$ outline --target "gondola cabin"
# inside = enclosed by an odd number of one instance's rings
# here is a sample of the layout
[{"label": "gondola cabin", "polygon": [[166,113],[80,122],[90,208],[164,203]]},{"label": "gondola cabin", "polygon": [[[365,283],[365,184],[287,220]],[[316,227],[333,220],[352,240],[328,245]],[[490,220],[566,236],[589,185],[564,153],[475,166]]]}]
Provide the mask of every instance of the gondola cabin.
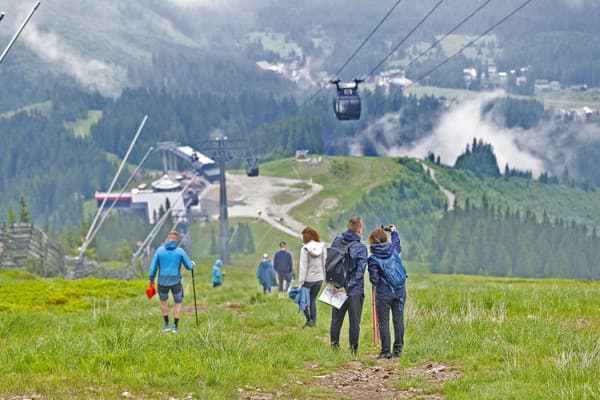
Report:
[{"label": "gondola cabin", "polygon": [[257,162],[256,159],[248,159],[247,161],[247,165],[246,169],[248,178],[249,177],[255,177],[259,175],[259,167]]},{"label": "gondola cabin", "polygon": [[336,85],[336,89],[337,91],[336,96],[333,101],[333,106],[336,117],[339,120],[356,120],[360,119],[361,111],[361,100],[358,91],[358,84],[363,81],[355,78],[353,87],[340,87],[339,81],[341,80],[337,79],[330,82]]}]

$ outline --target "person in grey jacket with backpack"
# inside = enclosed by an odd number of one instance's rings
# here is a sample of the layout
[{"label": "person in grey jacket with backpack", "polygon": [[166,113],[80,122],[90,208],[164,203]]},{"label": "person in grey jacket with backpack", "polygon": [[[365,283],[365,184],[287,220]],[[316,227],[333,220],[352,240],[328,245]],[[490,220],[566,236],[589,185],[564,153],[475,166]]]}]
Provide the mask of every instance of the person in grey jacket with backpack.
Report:
[{"label": "person in grey jacket with backpack", "polygon": [[[396,282],[392,283],[390,279],[386,279],[383,264],[387,264],[387,268],[398,268],[401,276],[406,278],[406,272],[399,257],[401,250],[400,238],[394,225],[389,225],[385,228],[391,232],[391,242],[389,242],[386,232],[381,228],[376,229],[369,234],[368,241],[370,247],[371,255],[368,259],[369,280],[374,285],[376,297],[377,322],[381,341],[381,352],[377,358],[401,357],[404,344],[404,321],[403,314],[406,297],[406,291],[404,283]],[[390,345],[391,339],[389,325],[389,319],[390,309],[392,314],[392,320],[395,337],[393,350]]]},{"label": "person in grey jacket with backpack", "polygon": [[299,283],[299,288],[304,287],[309,290],[310,297],[309,306],[304,309],[306,320],[304,327],[311,327],[315,326],[317,317],[317,307],[316,300],[323,283],[325,272],[325,259],[326,253],[317,231],[311,227],[307,227],[302,231],[303,245],[300,253],[299,274],[298,273]]}]

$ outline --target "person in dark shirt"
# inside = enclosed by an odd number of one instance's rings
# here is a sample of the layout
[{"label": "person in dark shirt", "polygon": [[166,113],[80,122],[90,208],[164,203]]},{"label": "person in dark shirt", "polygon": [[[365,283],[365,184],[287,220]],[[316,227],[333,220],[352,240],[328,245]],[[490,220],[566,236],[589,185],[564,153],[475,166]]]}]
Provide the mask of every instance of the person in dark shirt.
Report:
[{"label": "person in dark shirt", "polygon": [[276,251],[273,261],[275,270],[277,274],[278,278],[278,285],[280,296],[283,292],[287,292],[291,284],[292,279],[293,275],[293,261],[292,256],[287,250],[287,243],[283,241],[279,243],[280,249],[277,253]]}]

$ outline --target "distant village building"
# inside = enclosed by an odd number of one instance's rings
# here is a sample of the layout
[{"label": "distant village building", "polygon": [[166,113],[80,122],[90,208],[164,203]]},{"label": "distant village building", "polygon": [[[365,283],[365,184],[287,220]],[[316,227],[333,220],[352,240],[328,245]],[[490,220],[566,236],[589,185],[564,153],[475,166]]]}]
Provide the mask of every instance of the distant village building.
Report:
[{"label": "distant village building", "polygon": [[376,81],[378,86],[388,87],[391,85],[396,85],[405,87],[413,83],[412,81],[406,78],[404,70],[400,69],[390,69],[392,70],[383,71],[378,77]]},{"label": "distant village building", "polygon": [[549,90],[550,88],[550,82],[546,79],[536,79],[534,82],[534,89],[537,90]]},{"label": "distant village building", "polygon": [[508,87],[509,77],[507,72],[502,71],[497,73],[497,86],[504,88],[506,88]]},{"label": "distant village building", "polygon": [[465,85],[468,90],[471,86],[472,82],[477,80],[478,72],[476,68],[466,68],[464,69],[463,70],[463,77],[465,84]]},{"label": "distant village building", "polygon": [[577,84],[575,85],[571,85],[569,88],[570,90],[578,92],[587,91],[588,89],[588,85],[586,84]]},{"label": "distant village building", "polygon": [[517,76],[515,80],[515,84],[517,87],[524,86],[527,84],[527,77],[525,76]]},{"label": "distant village building", "polygon": [[308,157],[309,151],[307,150],[296,150],[295,155],[295,160],[298,161],[304,162],[309,160],[309,155]]},{"label": "distant village building", "polygon": [[585,106],[577,109],[560,109],[558,112],[559,117],[562,119],[574,121],[585,122],[589,121],[592,119],[594,112],[590,107]]}]

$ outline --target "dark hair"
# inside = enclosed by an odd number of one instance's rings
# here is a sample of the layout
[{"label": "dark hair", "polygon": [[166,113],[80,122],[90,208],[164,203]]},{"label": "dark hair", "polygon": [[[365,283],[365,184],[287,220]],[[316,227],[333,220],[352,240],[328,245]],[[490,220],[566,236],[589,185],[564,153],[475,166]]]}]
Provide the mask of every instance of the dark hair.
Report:
[{"label": "dark hair", "polygon": [[320,238],[318,232],[314,229],[310,227],[305,227],[301,233],[302,233],[303,243],[307,243],[311,241],[312,240],[316,242],[320,242]]},{"label": "dark hair", "polygon": [[379,228],[378,228],[374,230],[369,234],[368,241],[369,245],[384,243],[388,241],[388,238],[386,233],[383,229]]},{"label": "dark hair", "polygon": [[347,229],[351,231],[356,232],[362,227],[361,217],[357,216],[358,217],[354,217],[350,218],[347,224]]}]

